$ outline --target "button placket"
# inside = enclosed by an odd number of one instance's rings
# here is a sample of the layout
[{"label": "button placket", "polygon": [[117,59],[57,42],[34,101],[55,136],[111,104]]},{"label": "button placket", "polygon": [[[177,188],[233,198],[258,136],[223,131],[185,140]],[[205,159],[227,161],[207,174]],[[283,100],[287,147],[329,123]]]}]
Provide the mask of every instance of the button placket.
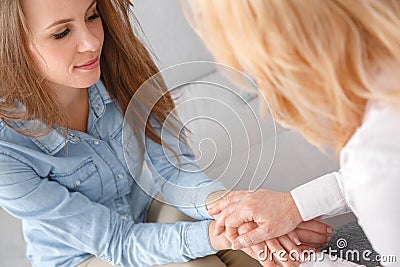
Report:
[{"label": "button placket", "polygon": [[73,133],[68,133],[68,141],[72,143],[79,143],[81,140],[79,136],[77,136]]}]

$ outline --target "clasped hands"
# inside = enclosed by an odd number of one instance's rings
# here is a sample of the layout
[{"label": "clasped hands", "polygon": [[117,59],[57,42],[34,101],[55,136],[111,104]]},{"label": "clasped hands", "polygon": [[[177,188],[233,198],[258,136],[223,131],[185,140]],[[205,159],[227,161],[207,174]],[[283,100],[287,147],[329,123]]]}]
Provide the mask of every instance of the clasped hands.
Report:
[{"label": "clasped hands", "polygon": [[257,260],[264,266],[297,266],[303,261],[302,256],[309,251],[315,251],[324,246],[330,241],[330,234],[334,232],[330,226],[316,220],[304,222],[290,193],[273,192],[269,190],[262,189],[255,191],[244,191],[218,192],[211,195],[208,200],[209,204],[207,205],[208,213],[214,217],[215,221],[210,224],[210,237],[224,237],[223,239],[219,238],[210,238],[212,243],[216,240],[221,240],[213,245],[219,249],[228,246],[236,250],[241,249]]}]

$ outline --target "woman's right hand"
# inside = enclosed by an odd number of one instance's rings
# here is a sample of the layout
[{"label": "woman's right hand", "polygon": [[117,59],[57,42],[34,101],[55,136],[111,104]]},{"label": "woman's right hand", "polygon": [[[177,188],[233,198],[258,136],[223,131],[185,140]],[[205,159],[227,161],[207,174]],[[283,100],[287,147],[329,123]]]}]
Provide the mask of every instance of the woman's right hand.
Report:
[{"label": "woman's right hand", "polygon": [[214,235],[216,222],[215,221],[211,221],[209,225],[208,233],[209,235],[210,242],[214,250],[218,250],[216,251],[222,250],[231,249],[232,244],[224,234],[217,235],[219,236]]}]

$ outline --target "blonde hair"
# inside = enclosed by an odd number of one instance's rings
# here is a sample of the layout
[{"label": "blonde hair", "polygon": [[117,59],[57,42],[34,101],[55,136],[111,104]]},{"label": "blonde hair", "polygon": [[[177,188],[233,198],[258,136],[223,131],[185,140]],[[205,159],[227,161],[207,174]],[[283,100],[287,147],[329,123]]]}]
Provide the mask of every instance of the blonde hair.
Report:
[{"label": "blonde hair", "polygon": [[382,59],[400,60],[400,2],[396,0],[377,1],[373,0],[249,0],[192,0],[190,10],[191,20],[195,28],[218,61],[248,73],[255,79],[271,106],[273,115],[281,124],[298,129],[311,142],[322,148],[333,147],[338,151],[343,147],[361,124],[366,105],[369,100],[382,100],[400,103],[400,90],[384,91],[373,86],[373,71]]},{"label": "blonde hair", "polygon": [[[30,32],[19,0],[0,0],[0,119],[10,126],[9,121],[39,120],[45,123],[46,129],[41,128],[35,129],[27,129],[13,128],[18,132],[30,136],[42,136],[56,126],[63,126],[67,124],[63,109],[56,97],[49,88],[37,67],[29,47]],[[125,112],[132,97],[141,85],[159,71],[152,59],[151,55],[134,32],[131,23],[137,21],[131,12],[131,4],[129,0],[97,0],[98,11],[101,16],[104,30],[104,41],[101,59],[101,77],[111,97],[116,100],[122,112]],[[162,124],[175,106],[167,91],[162,80],[156,90],[164,90],[161,98],[154,106],[150,107],[156,122]],[[145,134],[157,143],[162,144],[161,138],[150,123],[144,121],[140,123],[145,127]]]}]

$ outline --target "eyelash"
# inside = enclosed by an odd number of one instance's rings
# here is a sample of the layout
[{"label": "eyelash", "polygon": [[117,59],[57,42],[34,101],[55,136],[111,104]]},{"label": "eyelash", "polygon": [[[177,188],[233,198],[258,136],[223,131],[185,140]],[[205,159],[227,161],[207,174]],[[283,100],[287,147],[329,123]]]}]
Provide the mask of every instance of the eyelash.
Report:
[{"label": "eyelash", "polygon": [[[54,34],[53,37],[57,40],[61,39],[68,35],[69,34],[71,30],[67,28],[67,29],[60,33]],[[100,18],[99,12],[98,14],[96,10],[96,13],[95,13],[92,15],[88,17],[87,21],[93,21],[99,18]]]}]

